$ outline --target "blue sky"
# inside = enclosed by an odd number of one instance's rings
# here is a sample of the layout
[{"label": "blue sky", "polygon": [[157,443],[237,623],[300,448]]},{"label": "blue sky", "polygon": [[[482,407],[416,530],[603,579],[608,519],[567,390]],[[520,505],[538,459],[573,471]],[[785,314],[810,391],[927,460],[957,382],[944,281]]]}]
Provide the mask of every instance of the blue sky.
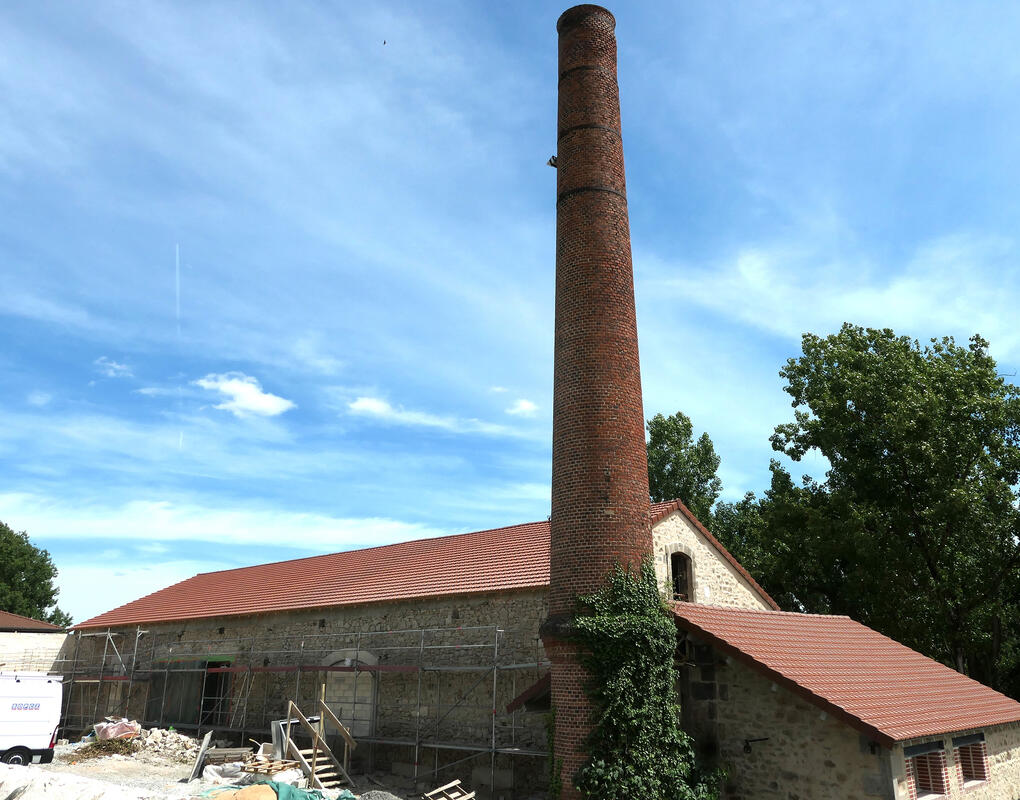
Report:
[{"label": "blue sky", "polygon": [[[196,572],[545,518],[549,511],[555,172],[544,164],[555,148],[557,5],[546,3],[36,3],[0,7],[0,398],[0,518],[50,551],[60,571],[60,605],[80,620]],[[649,3],[615,8],[646,416],[683,410],[716,442],[727,499],[766,486],[772,428],[792,415],[777,372],[805,332],[832,333],[845,320],[920,337],[985,335],[1006,374],[1020,363],[1017,220],[1020,216],[1020,53],[1015,47],[1020,5],[858,2],[848,3]]]}]

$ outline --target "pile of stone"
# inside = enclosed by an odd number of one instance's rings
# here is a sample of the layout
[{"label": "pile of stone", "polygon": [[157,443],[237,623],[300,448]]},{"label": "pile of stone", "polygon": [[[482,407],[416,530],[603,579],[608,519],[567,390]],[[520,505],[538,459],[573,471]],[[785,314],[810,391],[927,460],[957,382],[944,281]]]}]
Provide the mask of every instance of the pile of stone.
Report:
[{"label": "pile of stone", "polygon": [[141,736],[136,740],[138,748],[135,758],[140,756],[187,764],[193,763],[199,750],[199,741],[175,731],[167,729],[154,728],[147,730],[143,730]]}]

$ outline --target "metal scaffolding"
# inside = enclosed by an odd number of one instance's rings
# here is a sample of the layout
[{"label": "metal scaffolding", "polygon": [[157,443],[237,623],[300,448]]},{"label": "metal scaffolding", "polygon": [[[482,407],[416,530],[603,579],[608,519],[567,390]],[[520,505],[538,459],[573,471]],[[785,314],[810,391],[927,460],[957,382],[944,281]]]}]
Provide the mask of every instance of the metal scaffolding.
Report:
[{"label": "metal scaffolding", "polygon": [[[217,637],[184,639],[184,632],[134,630],[75,633],[72,652],[54,664],[53,670],[64,675],[65,694],[62,724],[63,735],[77,735],[108,714],[130,717],[149,727],[169,725],[199,735],[211,729],[246,742],[248,735],[268,734],[271,720],[284,716],[288,698],[301,704],[302,693],[318,695],[319,687],[348,674],[344,696],[336,701],[338,716],[353,729],[358,744],[368,744],[367,767],[371,771],[378,747],[401,747],[413,754],[413,777],[438,776],[444,769],[488,755],[490,778],[494,786],[498,755],[546,757],[544,734],[537,736],[534,715],[525,718],[522,711],[505,712],[505,705],[549,668],[535,635],[493,625],[310,633],[275,632],[268,627],[257,635],[230,638],[221,627]],[[512,661],[522,653],[521,641],[533,660]],[[516,649],[505,646],[510,637],[518,643]]]}]

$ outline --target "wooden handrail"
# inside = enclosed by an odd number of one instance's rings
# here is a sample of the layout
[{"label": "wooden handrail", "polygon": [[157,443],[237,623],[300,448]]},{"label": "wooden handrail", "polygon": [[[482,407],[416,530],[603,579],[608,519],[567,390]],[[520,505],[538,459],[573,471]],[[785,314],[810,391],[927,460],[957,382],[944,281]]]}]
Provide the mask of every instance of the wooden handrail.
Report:
[{"label": "wooden handrail", "polygon": [[[340,762],[316,729],[294,703],[295,702],[288,700],[288,728],[293,715],[312,737],[313,745],[313,764],[320,749],[337,769],[337,775],[343,775],[350,785],[355,785],[347,770]],[[319,783],[312,788],[325,788],[315,776],[314,770],[302,756],[300,760],[306,768],[313,783]],[[287,747],[300,756],[296,743],[291,740],[288,729]],[[336,719],[330,710],[329,715]]]},{"label": "wooden handrail", "polygon": [[320,700],[320,714],[335,726],[347,744],[352,750],[356,748],[357,744],[347,727],[338,719],[334,713],[325,703]]}]

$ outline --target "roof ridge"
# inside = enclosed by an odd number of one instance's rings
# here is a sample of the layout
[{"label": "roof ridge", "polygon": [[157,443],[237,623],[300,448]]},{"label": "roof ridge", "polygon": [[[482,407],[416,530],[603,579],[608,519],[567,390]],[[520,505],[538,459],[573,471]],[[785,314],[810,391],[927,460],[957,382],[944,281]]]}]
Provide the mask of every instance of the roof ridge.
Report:
[{"label": "roof ridge", "polygon": [[674,600],[669,602],[673,605],[680,606],[681,608],[694,606],[707,607],[723,612],[746,613],[769,615],[784,615],[808,618],[815,617],[822,617],[828,619],[844,619],[862,626],[868,627],[847,615],[839,614],[832,614],[792,611],[786,611],[779,609],[764,609],[716,605],[711,603],[700,602],[694,603]]},{"label": "roof ridge", "polygon": [[548,520],[543,520],[474,531],[468,531],[459,533],[413,539],[382,545],[376,545],[361,547],[355,547],[350,549],[280,560],[205,572],[196,573],[193,577],[205,575],[213,575],[268,566],[274,566],[324,558],[351,553],[358,553],[397,547],[422,542],[432,542],[497,532],[519,528],[526,528],[530,526],[548,524]]}]

